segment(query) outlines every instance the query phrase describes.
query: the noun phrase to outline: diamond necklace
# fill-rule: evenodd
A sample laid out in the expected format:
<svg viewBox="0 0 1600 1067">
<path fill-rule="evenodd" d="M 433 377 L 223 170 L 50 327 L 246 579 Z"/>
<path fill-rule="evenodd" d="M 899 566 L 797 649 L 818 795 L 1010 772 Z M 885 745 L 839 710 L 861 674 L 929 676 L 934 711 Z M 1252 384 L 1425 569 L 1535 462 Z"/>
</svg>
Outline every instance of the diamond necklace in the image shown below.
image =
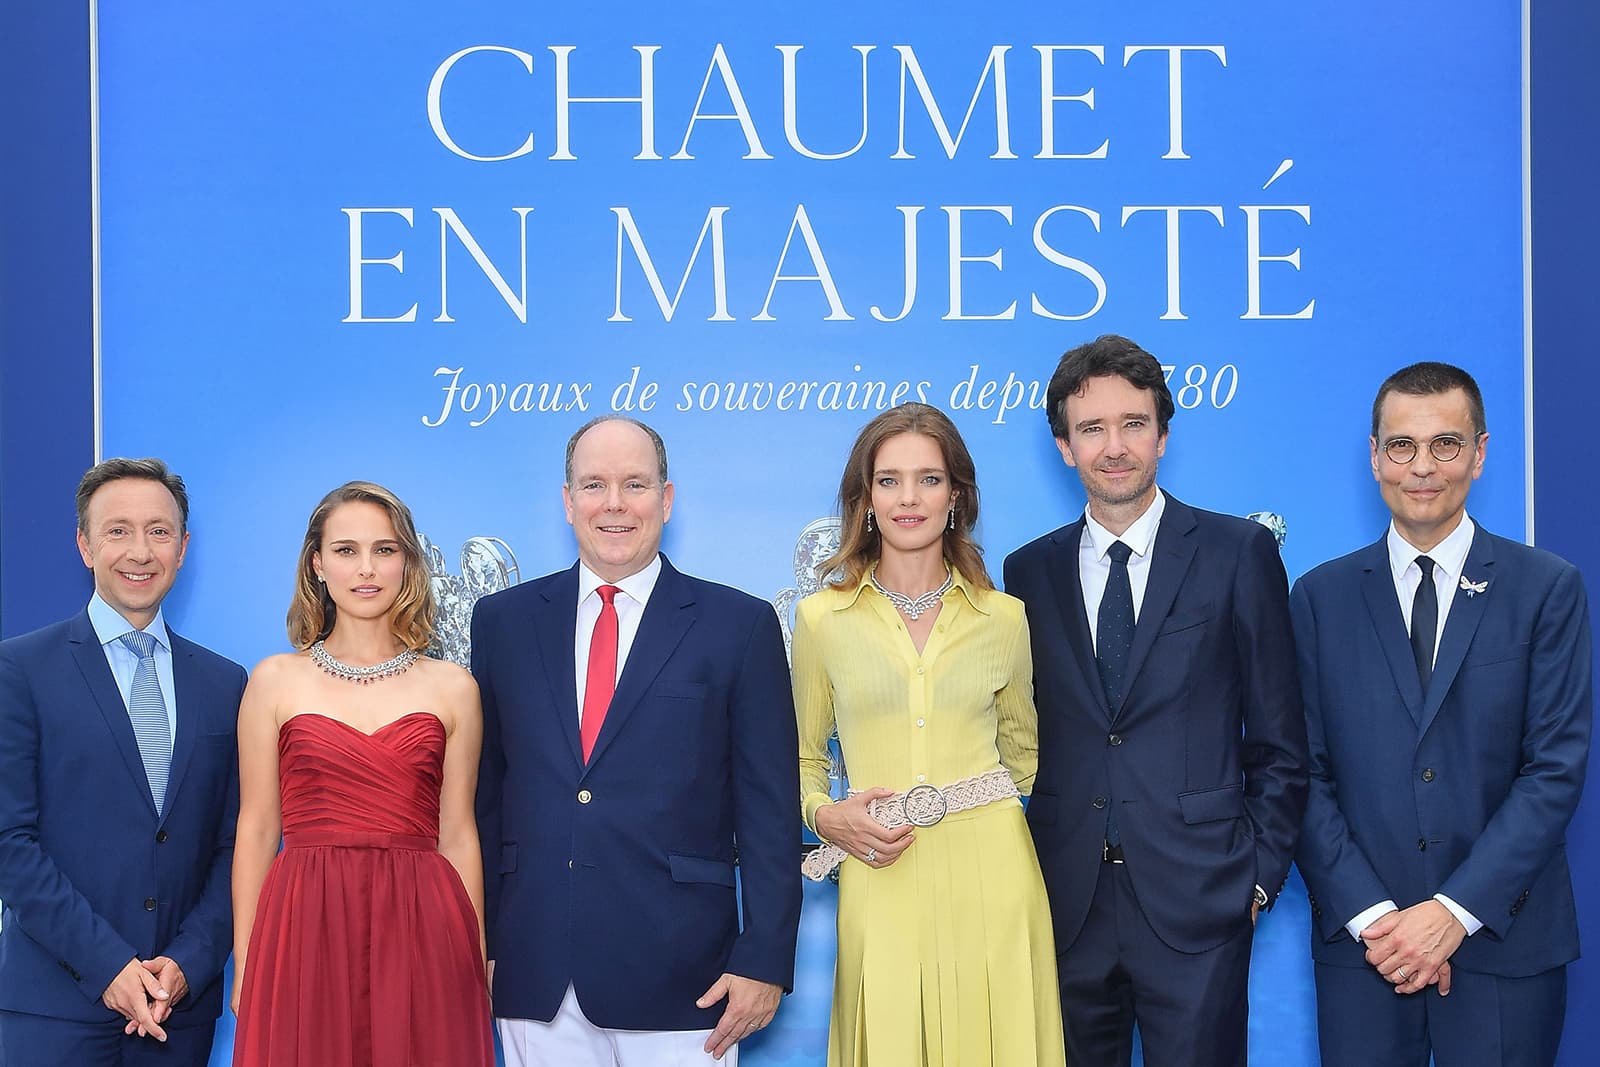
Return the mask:
<svg viewBox="0 0 1600 1067">
<path fill-rule="evenodd" d="M 899 610 L 914 621 L 940 601 L 944 594 L 953 586 L 953 575 L 947 570 L 946 580 L 937 588 L 914 598 L 902 593 L 887 589 L 877 580 L 875 564 L 869 574 L 869 579 L 874 588 Z"/>
<path fill-rule="evenodd" d="M 308 650 L 312 662 L 329 675 L 359 684 L 366 684 L 402 674 L 420 658 L 415 650 L 407 648 L 388 660 L 368 666 L 354 666 L 341 661 L 328 652 L 322 640 L 318 640 Z"/>
</svg>

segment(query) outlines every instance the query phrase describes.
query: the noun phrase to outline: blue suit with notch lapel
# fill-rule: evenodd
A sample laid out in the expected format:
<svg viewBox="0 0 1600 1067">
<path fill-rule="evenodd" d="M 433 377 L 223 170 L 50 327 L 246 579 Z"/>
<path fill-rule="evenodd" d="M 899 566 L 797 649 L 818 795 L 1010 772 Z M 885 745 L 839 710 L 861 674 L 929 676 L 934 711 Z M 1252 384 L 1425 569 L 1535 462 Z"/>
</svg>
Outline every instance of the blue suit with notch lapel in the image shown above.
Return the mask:
<svg viewBox="0 0 1600 1067">
<path fill-rule="evenodd" d="M 1027 814 L 1049 894 L 1058 951 L 1070 957 L 1084 927 L 1102 875 L 1108 797 L 1112 802 L 1137 906 L 1161 943 L 1182 954 L 1203 954 L 1248 933 L 1250 901 L 1256 884 L 1275 896 L 1288 873 L 1307 788 L 1305 735 L 1287 608 L 1287 579 L 1271 532 L 1250 521 L 1193 509 L 1168 495 L 1153 546 L 1148 579 L 1131 646 L 1121 708 L 1109 708 L 1098 672 L 1079 571 L 1082 518 L 1019 549 L 1004 562 L 1005 590 L 1025 601 L 1032 639 L 1040 740 L 1038 777 Z M 1246 949 L 1240 971 L 1219 977 L 1243 990 L 1249 963 Z M 1175 1000 L 1200 993 L 1174 984 L 1164 992 Z M 1197 1063 L 1215 1062 L 1205 1049 L 1190 1049 Z"/>
<path fill-rule="evenodd" d="M 165 955 L 177 962 L 191 988 L 164 1025 L 171 1030 L 214 1026 L 222 1005 L 222 969 L 232 948 L 230 878 L 238 795 L 235 729 L 246 674 L 241 667 L 169 631 L 177 722 L 164 814 L 158 816 L 129 716 L 89 616 L 84 614 L 0 644 L 0 901 L 0 1010 L 122 1030 L 123 1020 L 100 1002 L 104 989 L 131 959 Z M 39 1063 L 61 1062 L 41 1048 Z M 209 1048 L 208 1036 L 192 1043 Z"/>
<path fill-rule="evenodd" d="M 578 593 L 577 566 L 488 597 L 478 604 L 472 624 L 472 666 L 482 694 L 485 735 L 477 796 L 484 857 L 489 954 L 496 962 L 494 1006 L 497 1016 L 549 1021 L 571 984 L 590 1023 L 615 1030 L 696 1030 L 714 1027 L 725 1006 L 700 1009 L 694 1003 L 724 971 L 791 988 L 800 905 L 797 736 L 788 671 L 777 617 L 770 605 L 736 590 L 683 575 L 664 559 L 589 762 L 581 758 L 573 649 Z"/>
<path fill-rule="evenodd" d="M 1458 590 L 1449 609 L 1426 696 L 1420 686 L 1384 540 L 1310 571 L 1297 583 L 1291 600 L 1311 744 L 1312 787 L 1297 859 L 1312 898 L 1312 938 L 1321 1018 L 1350 1019 L 1375 1010 L 1369 1001 L 1349 1002 L 1350 981 L 1380 981 L 1344 926 L 1365 909 L 1390 898 L 1402 909 L 1443 893 L 1485 924 L 1463 942 L 1450 961 L 1455 973 L 1525 978 L 1558 969 L 1578 956 L 1578 933 L 1564 838 L 1583 786 L 1592 720 L 1590 633 L 1583 582 L 1575 567 L 1548 553 L 1491 534 L 1477 528 L 1461 574 L 1482 591 Z M 1501 1016 L 1499 1027 L 1524 1030 L 1532 1044 L 1553 1047 L 1563 1018 L 1559 1000 Z M 1485 1043 L 1488 1039 L 1515 1047 L 1523 1040 L 1510 1032 L 1494 1038 L 1472 1037 L 1479 1062 L 1538 1062 Z M 1432 1011 L 1439 1000 L 1431 990 L 1413 997 L 1375 997 L 1381 1011 Z M 1395 1053 L 1366 1045 L 1367 1062 L 1403 1062 Z M 1333 1036 L 1323 1025 L 1325 1062 L 1350 1062 L 1327 1045 Z M 1449 1026 L 1472 1029 L 1476 1020 L 1465 1017 Z"/>
</svg>

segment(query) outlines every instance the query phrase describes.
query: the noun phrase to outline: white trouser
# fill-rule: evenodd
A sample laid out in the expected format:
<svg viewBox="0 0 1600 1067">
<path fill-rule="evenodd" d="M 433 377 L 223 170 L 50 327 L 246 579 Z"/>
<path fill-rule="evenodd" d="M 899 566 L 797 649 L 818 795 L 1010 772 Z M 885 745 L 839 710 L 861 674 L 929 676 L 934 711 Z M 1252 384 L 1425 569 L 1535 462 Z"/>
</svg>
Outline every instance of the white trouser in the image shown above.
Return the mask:
<svg viewBox="0 0 1600 1067">
<path fill-rule="evenodd" d="M 711 1030 L 679 1031 L 639 1031 L 608 1029 L 595 1026 L 584 1016 L 574 989 L 570 985 L 554 1018 L 549 1023 L 532 1020 L 501 1018 L 495 1019 L 507 1067 L 707 1067 L 717 1062 L 703 1049 Z M 739 1051 L 735 1045 L 724 1056 L 721 1064 L 737 1067 Z"/>
</svg>

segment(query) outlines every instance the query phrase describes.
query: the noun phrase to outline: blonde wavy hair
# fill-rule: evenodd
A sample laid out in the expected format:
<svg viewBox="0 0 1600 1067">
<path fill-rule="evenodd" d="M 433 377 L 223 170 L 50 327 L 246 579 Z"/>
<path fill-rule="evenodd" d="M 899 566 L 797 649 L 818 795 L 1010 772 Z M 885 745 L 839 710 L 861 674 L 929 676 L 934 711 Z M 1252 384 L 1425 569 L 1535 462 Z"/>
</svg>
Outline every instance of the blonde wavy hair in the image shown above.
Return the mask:
<svg viewBox="0 0 1600 1067">
<path fill-rule="evenodd" d="M 910 432 L 928 437 L 939 446 L 954 497 L 954 529 L 945 529 L 943 555 L 975 589 L 994 589 L 979 547 L 972 535 L 980 509 L 974 462 L 956 426 L 942 410 L 923 403 L 909 402 L 890 409 L 875 417 L 861 430 L 846 461 L 837 501 L 841 523 L 840 549 L 816 568 L 820 579 L 840 568 L 843 578 L 831 584 L 834 588 L 853 589 L 882 552 L 879 530 L 866 528 L 877 452 L 887 439 Z"/>
<path fill-rule="evenodd" d="M 328 517 L 341 505 L 354 502 L 372 503 L 387 512 L 404 556 L 404 578 L 390 615 L 391 631 L 405 647 L 422 653 L 434 639 L 436 607 L 431 580 L 423 559 L 423 552 L 410 509 L 391 491 L 373 482 L 350 481 L 329 492 L 312 511 L 299 556 L 294 594 L 287 615 L 288 638 L 295 648 L 303 650 L 332 633 L 337 609 L 324 583 L 318 580 L 313 568 L 313 556 L 321 550 Z"/>
</svg>

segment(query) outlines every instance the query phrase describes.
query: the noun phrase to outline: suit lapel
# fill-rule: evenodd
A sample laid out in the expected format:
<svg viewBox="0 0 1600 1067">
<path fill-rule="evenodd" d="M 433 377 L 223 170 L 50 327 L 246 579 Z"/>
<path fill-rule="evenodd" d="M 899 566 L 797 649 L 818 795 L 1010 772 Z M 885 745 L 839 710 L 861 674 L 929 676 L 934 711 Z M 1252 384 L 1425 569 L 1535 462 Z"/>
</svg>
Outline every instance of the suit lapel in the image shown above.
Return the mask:
<svg viewBox="0 0 1600 1067">
<path fill-rule="evenodd" d="M 1053 550 L 1049 558 L 1049 572 L 1055 600 L 1060 611 L 1069 646 L 1090 693 L 1109 723 L 1110 717 L 1094 653 L 1092 639 L 1088 623 L 1079 569 L 1079 552 L 1085 523 L 1081 519 L 1060 531 L 1053 537 Z"/>
<path fill-rule="evenodd" d="M 1172 607 L 1197 549 L 1191 534 L 1197 524 L 1192 510 L 1168 495 L 1153 547 L 1149 573 L 1129 655 L 1123 699 L 1124 705 Z M 1113 708 L 1113 718 L 1121 711 Z"/>
<path fill-rule="evenodd" d="M 168 779 L 166 802 L 163 806 L 163 821 L 173 807 L 171 801 L 178 796 L 180 786 L 192 755 L 199 726 L 201 700 L 199 680 L 196 673 L 193 646 L 173 633 L 169 625 L 168 636 L 171 647 L 174 692 L 170 698 L 174 701 L 176 728 Z"/>
<path fill-rule="evenodd" d="M 1476 583 L 1489 583 L 1484 591 L 1470 596 L 1459 588 L 1453 597 L 1439 646 L 1427 695 L 1421 716 L 1420 731 L 1426 731 L 1438 712 L 1456 677 L 1486 609 L 1492 589 L 1494 555 L 1490 536 L 1480 527 L 1474 531 L 1473 541 L 1463 566 L 1462 576 Z"/>
<path fill-rule="evenodd" d="M 1420 726 L 1423 716 L 1423 696 L 1389 561 L 1386 533 L 1376 544 L 1368 548 L 1362 561 L 1362 589 L 1368 611 L 1397 690 L 1409 715 Z"/>
<path fill-rule="evenodd" d="M 695 621 L 693 586 L 663 558 L 661 572 L 651 593 L 589 761 L 590 768 L 597 762 L 642 700 L 649 687 Z"/>
<path fill-rule="evenodd" d="M 574 761 L 581 767 L 582 761 L 576 693 L 575 634 L 577 619 L 578 572 L 576 564 L 569 570 L 556 575 L 538 591 L 540 598 L 532 615 L 532 627 L 544 676 L 551 694 L 551 707 Z"/>
<path fill-rule="evenodd" d="M 80 669 L 89 692 L 99 709 L 139 793 L 144 799 L 153 818 L 156 811 L 142 757 L 139 751 L 128 712 L 92 623 L 86 611 L 75 619 L 69 632 L 72 654 Z"/>
</svg>

